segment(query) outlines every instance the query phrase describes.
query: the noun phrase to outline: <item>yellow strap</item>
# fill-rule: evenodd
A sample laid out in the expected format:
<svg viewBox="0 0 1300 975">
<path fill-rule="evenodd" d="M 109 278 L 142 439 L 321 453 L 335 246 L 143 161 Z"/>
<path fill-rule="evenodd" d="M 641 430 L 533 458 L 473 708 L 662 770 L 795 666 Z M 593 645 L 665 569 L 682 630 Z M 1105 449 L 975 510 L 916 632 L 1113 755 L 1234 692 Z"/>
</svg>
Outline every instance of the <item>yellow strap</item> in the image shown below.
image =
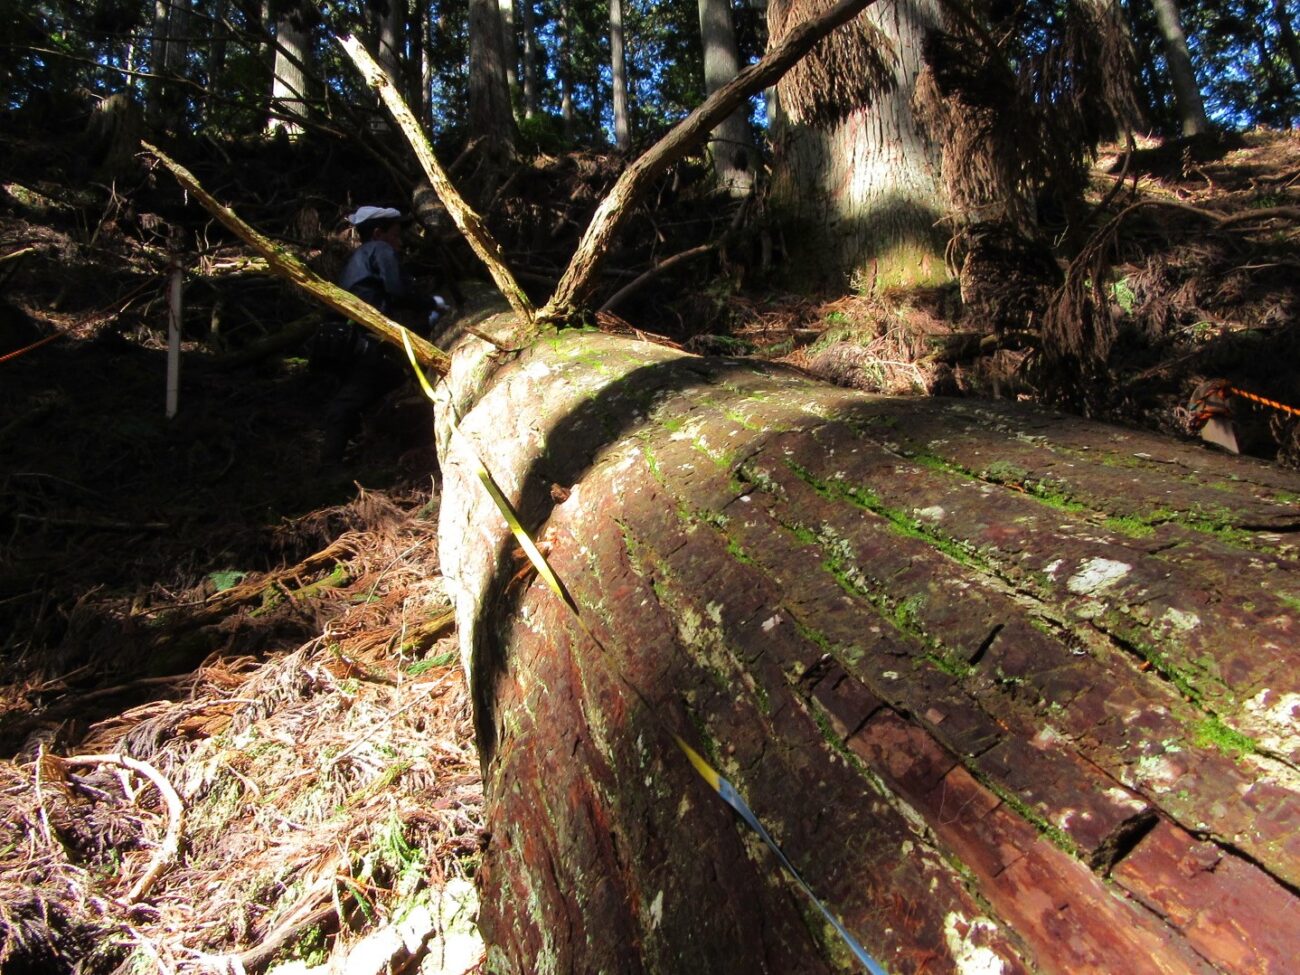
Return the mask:
<svg viewBox="0 0 1300 975">
<path fill-rule="evenodd" d="M 715 791 L 719 791 L 721 784 L 721 775 L 709 765 L 705 759 L 681 738 L 674 734 L 673 736 L 677 744 L 685 754 L 695 769 L 708 783 Z"/>
<path fill-rule="evenodd" d="M 515 510 L 498 486 L 468 439 L 462 432 L 452 415 L 450 423 L 452 434 L 464 438 L 475 473 L 498 508 L 525 554 L 540 576 L 548 586 L 568 607 L 582 621 L 577 605 L 521 523 Z M 402 327 L 403 344 L 412 367 L 426 396 L 433 402 L 435 398 L 434 390 L 417 362 L 407 329 Z"/>
</svg>

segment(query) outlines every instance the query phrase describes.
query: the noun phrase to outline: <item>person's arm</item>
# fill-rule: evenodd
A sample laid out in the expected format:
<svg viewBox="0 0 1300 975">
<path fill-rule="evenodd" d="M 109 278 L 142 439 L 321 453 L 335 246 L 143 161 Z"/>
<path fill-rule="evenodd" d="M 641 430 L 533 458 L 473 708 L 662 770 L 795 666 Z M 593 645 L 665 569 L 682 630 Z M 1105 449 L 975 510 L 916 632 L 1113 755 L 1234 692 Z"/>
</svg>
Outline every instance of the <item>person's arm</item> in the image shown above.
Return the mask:
<svg viewBox="0 0 1300 975">
<path fill-rule="evenodd" d="M 432 298 L 420 293 L 415 289 L 411 280 L 402 269 L 397 252 L 389 246 L 380 246 L 375 248 L 372 258 L 372 267 L 375 275 L 382 283 L 390 308 L 400 308 L 411 309 L 426 313 L 434 307 Z"/>
</svg>

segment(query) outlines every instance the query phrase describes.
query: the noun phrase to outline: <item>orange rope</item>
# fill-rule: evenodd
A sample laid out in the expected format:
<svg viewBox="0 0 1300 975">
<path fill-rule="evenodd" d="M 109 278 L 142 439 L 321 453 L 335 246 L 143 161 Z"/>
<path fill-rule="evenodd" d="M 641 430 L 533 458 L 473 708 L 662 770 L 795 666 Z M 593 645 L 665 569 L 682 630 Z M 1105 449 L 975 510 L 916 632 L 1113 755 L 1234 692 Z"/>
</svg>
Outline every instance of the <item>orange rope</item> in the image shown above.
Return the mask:
<svg viewBox="0 0 1300 975">
<path fill-rule="evenodd" d="M 1243 398 L 1292 415 L 1300 416 L 1300 409 L 1295 408 L 1231 386 L 1226 386 L 1224 391 Z"/>
<path fill-rule="evenodd" d="M 65 333 L 59 332 L 43 338 L 25 347 L 1 356 L 0 357 L 0 364 L 13 359 L 62 337 Z"/>
</svg>

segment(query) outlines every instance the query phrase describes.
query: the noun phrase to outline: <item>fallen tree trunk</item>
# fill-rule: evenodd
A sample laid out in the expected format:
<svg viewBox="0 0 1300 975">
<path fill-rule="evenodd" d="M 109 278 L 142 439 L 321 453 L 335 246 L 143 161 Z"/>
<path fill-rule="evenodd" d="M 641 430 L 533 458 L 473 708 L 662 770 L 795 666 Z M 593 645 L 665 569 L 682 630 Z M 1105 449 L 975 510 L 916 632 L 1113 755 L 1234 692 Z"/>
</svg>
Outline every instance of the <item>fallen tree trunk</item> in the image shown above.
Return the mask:
<svg viewBox="0 0 1300 975">
<path fill-rule="evenodd" d="M 734 783 L 813 889 L 889 972 L 1284 972 L 1300 944 L 1300 823 L 1297 636 L 1300 476 L 1164 438 L 1000 403 L 875 397 L 825 386 L 787 370 L 728 359 L 704 359 L 614 336 L 565 332 L 516 356 L 471 337 L 461 344 L 439 393 L 443 494 L 439 543 L 473 687 L 490 833 L 480 876 L 482 926 L 493 972 L 824 972 L 856 970 L 851 955 L 765 849 L 693 771 L 670 737 L 679 734 Z M 491 469 L 581 609 L 585 628 L 545 585 L 521 571 L 507 527 L 476 479 L 475 454 Z M 476 322 L 480 332 L 510 334 L 508 314 Z"/>
</svg>

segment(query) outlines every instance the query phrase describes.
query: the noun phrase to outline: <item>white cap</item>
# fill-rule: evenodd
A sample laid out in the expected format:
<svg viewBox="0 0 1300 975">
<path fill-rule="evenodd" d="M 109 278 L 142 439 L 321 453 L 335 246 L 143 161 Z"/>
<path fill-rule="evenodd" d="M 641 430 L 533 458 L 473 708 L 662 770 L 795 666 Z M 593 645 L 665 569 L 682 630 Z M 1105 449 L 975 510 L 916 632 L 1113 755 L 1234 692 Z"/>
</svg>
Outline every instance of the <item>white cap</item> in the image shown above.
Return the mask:
<svg viewBox="0 0 1300 975">
<path fill-rule="evenodd" d="M 354 213 L 348 216 L 347 220 L 354 226 L 373 220 L 404 220 L 403 215 L 396 209 L 371 206 L 362 206 Z"/>
</svg>

